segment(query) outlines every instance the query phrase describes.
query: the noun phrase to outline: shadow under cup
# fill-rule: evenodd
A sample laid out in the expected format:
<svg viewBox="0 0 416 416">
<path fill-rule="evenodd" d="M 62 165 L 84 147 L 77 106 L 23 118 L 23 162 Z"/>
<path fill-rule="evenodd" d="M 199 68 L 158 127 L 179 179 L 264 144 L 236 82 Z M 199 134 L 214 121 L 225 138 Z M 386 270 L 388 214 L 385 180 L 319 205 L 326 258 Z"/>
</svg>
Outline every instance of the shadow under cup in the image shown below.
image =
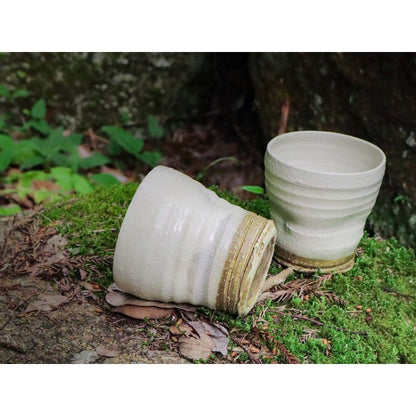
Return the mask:
<svg viewBox="0 0 416 416">
<path fill-rule="evenodd" d="M 366 220 L 374 205 L 381 185 L 385 170 L 386 158 L 382 150 L 373 144 L 361 139 L 340 133 L 313 131 L 300 131 L 280 135 L 271 140 L 268 144 L 265 156 L 265 181 L 267 193 L 271 204 L 271 215 L 277 230 L 275 255 L 279 262 L 302 272 L 312 272 L 320 269 L 325 272 L 330 271 L 347 271 L 353 267 L 355 252 L 363 233 Z"/>
</svg>

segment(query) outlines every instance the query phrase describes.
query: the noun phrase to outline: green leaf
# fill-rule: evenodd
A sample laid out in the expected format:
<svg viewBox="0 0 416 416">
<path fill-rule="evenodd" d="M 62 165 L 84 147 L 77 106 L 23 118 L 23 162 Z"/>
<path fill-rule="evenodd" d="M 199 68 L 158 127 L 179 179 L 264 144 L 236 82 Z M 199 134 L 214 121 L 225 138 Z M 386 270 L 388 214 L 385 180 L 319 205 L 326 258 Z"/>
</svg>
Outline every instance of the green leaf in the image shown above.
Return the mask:
<svg viewBox="0 0 416 416">
<path fill-rule="evenodd" d="M 30 95 L 30 92 L 25 89 L 18 89 L 13 92 L 13 97 L 16 98 L 22 97 L 26 97 Z"/>
<path fill-rule="evenodd" d="M 11 162 L 15 155 L 15 148 L 10 146 L 11 147 L 4 147 L 2 151 L 0 151 L 0 172 L 2 172 L 6 170 L 9 166 Z"/>
<path fill-rule="evenodd" d="M 45 157 L 38 155 L 37 156 L 33 156 L 26 159 L 20 164 L 20 169 L 25 170 L 23 169 L 28 169 L 32 168 L 36 166 L 42 165 L 44 164 L 46 160 Z"/>
<path fill-rule="evenodd" d="M 2 118 L 0 118 L 0 130 L 2 130 L 6 125 L 5 120 Z"/>
<path fill-rule="evenodd" d="M 119 156 L 122 152 L 122 148 L 118 143 L 113 140 L 111 140 L 108 146 L 108 154 L 111 156 Z"/>
<path fill-rule="evenodd" d="M 4 134 L 0 134 L 0 148 L 6 148 L 11 147 L 13 146 L 15 142 L 13 140 L 10 136 Z"/>
<path fill-rule="evenodd" d="M 65 148 L 63 132 L 63 127 L 58 127 L 60 128 L 53 129 L 50 133 L 47 139 L 42 139 L 37 143 L 41 145 L 39 149 L 43 155 L 50 159 L 52 158 L 53 153 L 60 150 Z"/>
<path fill-rule="evenodd" d="M 75 191 L 81 194 L 87 194 L 93 192 L 94 189 L 91 183 L 84 177 L 78 174 L 75 173 L 72 175 Z"/>
<path fill-rule="evenodd" d="M 26 188 L 30 188 L 32 184 L 33 181 L 37 180 L 42 181 L 47 180 L 49 175 L 46 173 L 42 171 L 36 170 L 31 170 L 33 171 L 28 171 L 22 174 L 21 174 L 19 182 L 22 186 Z"/>
<path fill-rule="evenodd" d="M 159 139 L 163 137 L 164 135 L 164 129 L 160 125 L 157 117 L 150 115 L 147 120 L 147 125 L 150 136 L 154 138 Z"/>
<path fill-rule="evenodd" d="M 138 157 L 137 158 L 141 160 L 153 168 L 153 167 L 157 166 L 163 157 L 163 156 L 160 152 L 156 151 L 146 151 L 136 156 Z"/>
<path fill-rule="evenodd" d="M 39 120 L 44 118 L 46 114 L 46 108 L 45 101 L 42 99 L 41 99 L 37 101 L 36 102 L 32 108 L 31 113 L 32 117 Z"/>
<path fill-rule="evenodd" d="M 57 151 L 53 152 L 55 153 L 52 153 L 49 160 L 53 162 L 53 164 L 57 165 L 62 167 L 73 168 L 74 162 L 71 157 Z M 75 163 L 75 169 L 73 170 L 77 170 L 77 163 Z"/>
<path fill-rule="evenodd" d="M 27 122 L 26 122 L 24 126 L 25 128 L 29 127 L 32 128 L 42 134 L 47 135 L 51 130 L 51 128 L 45 120 L 31 120 Z"/>
<path fill-rule="evenodd" d="M 74 147 L 78 147 L 81 143 L 82 141 L 83 135 L 78 133 L 74 133 L 66 137 L 64 137 L 63 143 L 65 147 L 65 150 L 71 151 Z"/>
<path fill-rule="evenodd" d="M 20 212 L 21 212 L 21 207 L 15 204 L 11 204 L 9 205 L 0 207 L 0 216 L 5 216 L 14 215 Z"/>
<path fill-rule="evenodd" d="M 93 167 L 102 166 L 111 161 L 108 157 L 103 154 L 99 152 L 94 152 L 90 157 L 86 158 L 80 159 L 79 164 L 80 167 L 84 169 L 88 169 Z"/>
<path fill-rule="evenodd" d="M 9 97 L 10 93 L 9 89 L 4 85 L 2 84 L 0 84 L 0 96 Z"/>
<path fill-rule="evenodd" d="M 98 184 L 106 187 L 114 185 L 120 183 L 117 178 L 107 173 L 98 173 L 90 176 L 90 180 L 91 179 Z"/>
<path fill-rule="evenodd" d="M 248 192 L 260 195 L 264 194 L 264 190 L 262 187 L 258 186 L 242 186 L 239 188 Z"/>
<path fill-rule="evenodd" d="M 72 175 L 72 170 L 70 169 L 71 168 L 58 166 L 59 167 L 55 167 L 51 168 L 51 177 L 55 179 L 58 179 L 64 176 Z"/>
<path fill-rule="evenodd" d="M 44 201 L 50 197 L 53 193 L 45 189 L 38 189 L 40 190 L 35 190 L 33 193 L 33 198 L 36 204 L 38 204 Z"/>
<path fill-rule="evenodd" d="M 132 135 L 132 134 L 121 128 L 116 126 L 105 126 L 101 129 L 110 136 L 112 140 L 113 140 L 129 153 L 136 155 L 141 151 L 144 145 L 144 139 L 139 139 Z"/>
<path fill-rule="evenodd" d="M 15 143 L 14 148 L 15 146 L 15 155 L 12 161 L 12 163 L 16 165 L 20 165 L 27 159 L 31 158 L 35 156 L 37 151 L 37 144 L 30 140 L 22 140 L 20 141 Z"/>
<path fill-rule="evenodd" d="M 51 168 L 51 176 L 60 187 L 62 191 L 67 192 L 74 190 L 73 171 L 69 168 L 60 166 L 58 167 Z"/>
</svg>

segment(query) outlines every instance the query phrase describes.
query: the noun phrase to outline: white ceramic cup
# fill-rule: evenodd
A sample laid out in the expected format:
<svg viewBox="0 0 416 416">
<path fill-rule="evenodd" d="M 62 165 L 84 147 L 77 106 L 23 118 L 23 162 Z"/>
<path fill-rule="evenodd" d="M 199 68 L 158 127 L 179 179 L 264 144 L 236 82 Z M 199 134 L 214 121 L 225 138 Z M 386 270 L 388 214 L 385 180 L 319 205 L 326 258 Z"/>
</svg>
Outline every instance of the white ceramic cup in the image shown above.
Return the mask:
<svg viewBox="0 0 416 416">
<path fill-rule="evenodd" d="M 139 186 L 130 204 L 121 227 L 116 246 L 113 267 L 114 281 L 120 289 L 144 299 L 199 305 L 204 305 L 210 308 L 224 310 L 241 315 L 247 314 L 254 305 L 260 292 L 273 256 L 276 229 L 273 222 L 229 203 L 188 176 L 168 167 L 158 166 L 149 173 Z"/>
<path fill-rule="evenodd" d="M 277 231 L 276 248 L 276 257 L 282 263 L 299 271 L 310 272 L 320 269 L 324 271 L 347 271 L 353 267 L 356 249 L 362 236 L 366 220 L 374 205 L 380 188 L 385 170 L 386 158 L 382 150 L 373 144 L 358 138 L 339 133 L 315 131 L 299 131 L 279 135 L 268 143 L 265 158 L 265 181 L 267 193 L 271 203 L 271 216 L 275 223 Z"/>
</svg>

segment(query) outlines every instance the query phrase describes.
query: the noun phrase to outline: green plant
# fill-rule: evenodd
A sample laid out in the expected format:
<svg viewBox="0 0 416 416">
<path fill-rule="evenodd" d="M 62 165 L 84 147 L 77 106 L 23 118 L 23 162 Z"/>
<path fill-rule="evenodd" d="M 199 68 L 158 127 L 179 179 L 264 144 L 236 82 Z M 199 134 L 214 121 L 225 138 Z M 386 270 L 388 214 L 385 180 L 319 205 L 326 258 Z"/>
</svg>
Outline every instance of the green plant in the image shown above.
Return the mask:
<svg viewBox="0 0 416 416">
<path fill-rule="evenodd" d="M 222 157 L 215 160 L 208 165 L 201 171 L 197 174 L 195 179 L 200 182 L 205 176 L 208 170 L 217 164 L 226 161 L 230 161 L 237 164 L 237 165 L 241 165 L 241 161 L 235 157 L 231 156 L 226 156 L 228 157 Z"/>
<path fill-rule="evenodd" d="M 120 154 L 120 150 L 122 149 L 153 168 L 159 163 L 163 156 L 159 151 L 143 151 L 144 143 L 144 139 L 137 138 L 129 132 L 118 126 L 105 126 L 101 129 L 107 134 L 108 134 L 111 140 L 109 150 L 110 154 L 115 155 Z"/>
<path fill-rule="evenodd" d="M 263 195 L 265 192 L 263 187 L 259 186 L 249 185 L 244 185 L 246 186 L 241 186 L 240 189 L 244 190 L 251 193 L 259 195 Z"/>
<path fill-rule="evenodd" d="M 36 204 L 55 200 L 69 193 L 87 194 L 99 186 L 109 187 L 120 182 L 110 173 L 98 172 L 96 169 L 108 164 L 123 165 L 121 158 L 123 150 L 152 167 L 157 166 L 163 155 L 157 151 L 143 151 L 144 139 L 138 139 L 127 131 L 116 126 L 106 126 L 102 129 L 110 136 L 110 142 L 103 152 L 95 151 L 87 157 L 80 157 L 80 151 L 85 136 L 78 133 L 67 133 L 62 126 L 56 127 L 50 126 L 46 119 L 47 109 L 44 98 L 35 102 L 30 110 L 24 108 L 21 112 L 21 126 L 11 124 L 12 117 L 7 114 L 0 114 L 0 174 L 7 175 L 0 179 L 0 198 L 14 202 L 0 208 L 0 215 L 12 215 L 22 210 L 16 203 L 28 202 L 27 197 Z M 14 105 L 18 109 L 15 99 L 28 96 L 29 92 L 22 89 L 11 90 L 0 83 L 0 97 Z M 165 134 L 156 117 L 148 116 L 148 136 L 159 140 Z"/>
</svg>

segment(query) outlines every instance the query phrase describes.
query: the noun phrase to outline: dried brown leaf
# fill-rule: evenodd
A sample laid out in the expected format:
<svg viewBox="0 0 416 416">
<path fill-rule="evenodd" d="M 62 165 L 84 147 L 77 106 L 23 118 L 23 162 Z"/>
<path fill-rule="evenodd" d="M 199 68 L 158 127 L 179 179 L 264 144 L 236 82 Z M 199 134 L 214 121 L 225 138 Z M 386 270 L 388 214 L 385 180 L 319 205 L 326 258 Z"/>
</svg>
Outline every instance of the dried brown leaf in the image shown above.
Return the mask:
<svg viewBox="0 0 416 416">
<path fill-rule="evenodd" d="M 120 291 L 114 283 L 108 289 L 109 291 L 106 295 L 106 301 L 112 306 L 118 306 L 129 305 L 142 306 L 162 308 L 175 308 L 191 312 L 194 312 L 198 309 L 195 306 L 187 304 L 180 304 L 164 302 L 146 300 L 138 298 L 137 297 L 124 292 Z"/>
<path fill-rule="evenodd" d="M 102 345 L 101 345 L 97 347 L 96 348 L 96 352 L 101 356 L 112 358 L 110 357 L 116 357 L 120 355 L 120 352 L 118 351 L 109 349 Z"/>
<path fill-rule="evenodd" d="M 175 316 L 175 309 L 161 308 L 150 306 L 148 306 L 122 305 L 124 306 L 119 306 L 113 309 L 114 312 L 117 312 L 136 319 L 157 319 L 164 318 L 170 316 Z"/>
<path fill-rule="evenodd" d="M 193 328 L 185 323 L 180 323 L 182 324 L 172 325 L 170 328 L 170 333 L 173 335 L 189 335 L 192 333 L 193 329 Z"/>
<path fill-rule="evenodd" d="M 229 341 L 228 335 L 228 331 L 222 326 L 218 324 L 204 322 L 202 321 L 189 321 L 188 324 L 201 336 L 203 333 L 210 336 L 215 343 L 215 347 L 212 352 L 218 352 L 225 356 L 227 355 L 227 349 Z"/>
<path fill-rule="evenodd" d="M 54 309 L 62 304 L 66 303 L 70 300 L 66 296 L 58 295 L 43 295 L 40 299 L 32 302 L 28 305 L 25 311 L 26 313 L 37 310 L 40 311 L 50 311 Z"/>
<path fill-rule="evenodd" d="M 100 287 L 98 285 L 90 283 L 91 282 L 87 282 L 83 281 L 85 282 L 81 282 L 81 286 L 87 290 L 94 291 L 99 291 L 100 289 Z"/>
<path fill-rule="evenodd" d="M 225 356 L 227 355 L 227 349 L 229 340 L 228 335 L 228 331 L 220 325 L 201 321 L 190 321 L 186 323 L 193 328 L 196 333 L 194 338 L 191 333 L 189 336 L 183 336 L 179 339 L 180 347 L 180 351 L 185 357 L 196 360 L 199 359 L 208 359 L 212 353 L 218 352 Z"/>
</svg>

